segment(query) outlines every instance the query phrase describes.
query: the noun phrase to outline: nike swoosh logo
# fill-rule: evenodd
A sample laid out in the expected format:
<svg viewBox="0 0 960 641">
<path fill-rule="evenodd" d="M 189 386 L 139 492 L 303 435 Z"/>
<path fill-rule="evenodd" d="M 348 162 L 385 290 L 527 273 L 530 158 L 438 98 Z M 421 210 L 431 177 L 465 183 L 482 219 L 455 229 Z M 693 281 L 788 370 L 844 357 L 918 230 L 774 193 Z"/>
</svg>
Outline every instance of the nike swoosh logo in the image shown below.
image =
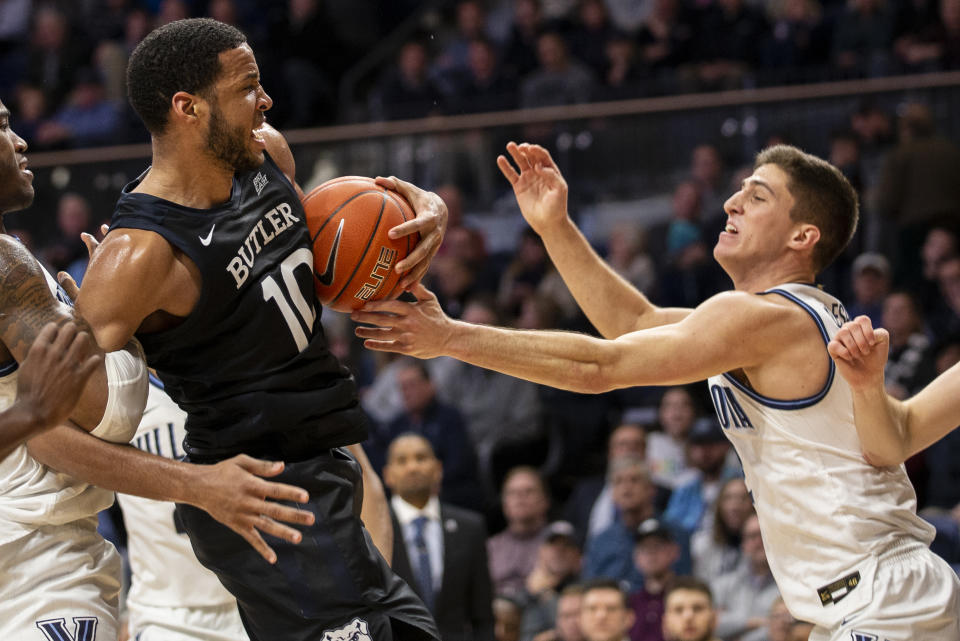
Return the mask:
<svg viewBox="0 0 960 641">
<path fill-rule="evenodd" d="M 336 256 L 338 252 L 339 244 L 345 219 L 341 219 L 329 254 L 324 272 L 317 277 L 318 281 L 325 286 L 330 286 L 334 280 Z"/>
<path fill-rule="evenodd" d="M 200 242 L 204 246 L 209 246 L 212 241 L 212 237 L 215 227 L 215 223 L 206 237 L 199 237 Z"/>
</svg>

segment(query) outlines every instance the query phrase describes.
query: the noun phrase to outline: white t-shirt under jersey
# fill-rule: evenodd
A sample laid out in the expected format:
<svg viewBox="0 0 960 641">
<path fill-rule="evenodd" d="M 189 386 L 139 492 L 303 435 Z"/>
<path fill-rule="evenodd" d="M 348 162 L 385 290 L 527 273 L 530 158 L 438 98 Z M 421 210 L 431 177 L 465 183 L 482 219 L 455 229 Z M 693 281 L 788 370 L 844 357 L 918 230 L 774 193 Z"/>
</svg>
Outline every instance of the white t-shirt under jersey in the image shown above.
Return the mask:
<svg viewBox="0 0 960 641">
<path fill-rule="evenodd" d="M 763 397 L 728 374 L 711 377 L 708 382 L 719 420 L 742 460 L 746 481 L 755 503 L 770 567 L 786 604 L 795 617 L 828 627 L 841 623 L 844 616 L 870 602 L 878 554 L 901 540 L 930 544 L 935 530 L 916 515 L 916 496 L 903 465 L 878 469 L 865 462 L 854 422 L 852 392 L 831 361 L 829 378 L 820 393 L 805 399 L 776 400 Z M 824 338 L 823 350 L 848 316 L 838 300 L 816 287 L 802 284 L 786 284 L 767 291 L 764 295 L 783 296 L 807 310 Z"/>
</svg>

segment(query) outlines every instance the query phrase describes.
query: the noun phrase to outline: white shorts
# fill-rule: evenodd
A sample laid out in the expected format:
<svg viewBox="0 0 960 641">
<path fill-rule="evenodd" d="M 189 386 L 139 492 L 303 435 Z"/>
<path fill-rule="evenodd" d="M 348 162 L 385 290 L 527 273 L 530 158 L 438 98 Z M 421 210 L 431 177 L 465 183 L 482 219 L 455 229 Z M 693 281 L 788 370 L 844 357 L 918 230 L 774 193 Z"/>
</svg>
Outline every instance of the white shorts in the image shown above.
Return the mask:
<svg viewBox="0 0 960 641">
<path fill-rule="evenodd" d="M 913 542 L 898 546 L 880 555 L 873 588 L 873 600 L 863 608 L 847 615 L 839 626 L 831 629 L 815 627 L 809 641 L 957 641 L 960 637 L 960 580 L 949 565 L 922 543 Z"/>
<path fill-rule="evenodd" d="M 129 628 L 130 638 L 136 641 L 247 641 L 248 637 L 242 625 L 237 604 L 233 603 L 217 606 L 182 608 L 152 607 L 128 602 Z"/>
<path fill-rule="evenodd" d="M 117 623 L 121 568 L 121 560 L 114 547 L 96 532 L 97 517 L 90 517 L 70 523 L 53 526 L 43 526 L 20 538 L 0 546 L 0 639 L 7 641 L 59 641 L 64 638 L 79 641 L 114 641 L 118 635 Z"/>
</svg>

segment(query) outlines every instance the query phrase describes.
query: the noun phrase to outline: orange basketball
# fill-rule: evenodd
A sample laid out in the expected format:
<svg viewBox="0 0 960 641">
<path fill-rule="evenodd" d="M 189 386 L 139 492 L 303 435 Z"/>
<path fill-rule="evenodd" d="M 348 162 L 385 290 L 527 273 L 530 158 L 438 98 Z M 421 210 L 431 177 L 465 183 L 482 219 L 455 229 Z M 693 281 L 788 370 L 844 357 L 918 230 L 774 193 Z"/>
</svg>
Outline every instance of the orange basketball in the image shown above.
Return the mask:
<svg viewBox="0 0 960 641">
<path fill-rule="evenodd" d="M 302 201 L 313 248 L 316 292 L 322 304 L 335 310 L 348 312 L 363 306 L 367 301 L 393 298 L 400 294 L 399 283 L 401 276 L 393 269 L 417 244 L 420 237 L 416 234 L 392 240 L 387 235 L 390 229 L 414 217 L 413 208 L 400 194 L 377 186 L 372 178 L 347 176 L 327 181 L 307 194 Z"/>
</svg>

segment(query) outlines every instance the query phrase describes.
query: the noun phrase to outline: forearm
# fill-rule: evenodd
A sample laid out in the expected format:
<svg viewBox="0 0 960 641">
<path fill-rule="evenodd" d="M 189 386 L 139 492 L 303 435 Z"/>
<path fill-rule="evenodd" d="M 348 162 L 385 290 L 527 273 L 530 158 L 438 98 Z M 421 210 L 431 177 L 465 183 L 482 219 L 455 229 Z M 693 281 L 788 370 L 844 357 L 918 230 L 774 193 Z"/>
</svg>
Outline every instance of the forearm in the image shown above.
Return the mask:
<svg viewBox="0 0 960 641">
<path fill-rule="evenodd" d="M 372 467 L 362 448 L 358 443 L 347 447 L 360 464 L 362 469 L 364 494 L 362 499 L 361 518 L 375 545 L 389 565 L 392 561 L 393 539 L 393 529 L 389 508 L 382 483 Z"/>
<path fill-rule="evenodd" d="M 881 381 L 880 385 L 872 385 L 866 388 L 853 390 L 854 412 L 856 427 L 863 454 L 870 464 L 880 467 L 898 465 L 908 457 L 908 448 L 906 424 L 906 413 L 902 403 L 887 395 Z"/>
<path fill-rule="evenodd" d="M 152 499 L 187 503 L 197 505 L 196 498 L 200 485 L 195 466 L 149 454 L 131 446 L 110 443 L 89 435 L 72 426 L 58 426 L 28 441 L 29 453 L 40 462 L 54 469 L 101 488 Z"/>
<path fill-rule="evenodd" d="M 602 260 L 583 235 L 570 220 L 566 219 L 564 223 L 555 226 L 542 236 L 546 248 L 555 266 L 580 307 L 597 330 L 606 338 L 615 338 L 629 332 L 677 321 L 687 314 L 685 310 L 662 309 L 655 306 L 640 292 Z"/>
<path fill-rule="evenodd" d="M 16 403 L 0 414 L 0 461 L 4 458 L 19 445 L 42 430 L 44 426 L 39 423 L 36 418 Z"/>
</svg>

